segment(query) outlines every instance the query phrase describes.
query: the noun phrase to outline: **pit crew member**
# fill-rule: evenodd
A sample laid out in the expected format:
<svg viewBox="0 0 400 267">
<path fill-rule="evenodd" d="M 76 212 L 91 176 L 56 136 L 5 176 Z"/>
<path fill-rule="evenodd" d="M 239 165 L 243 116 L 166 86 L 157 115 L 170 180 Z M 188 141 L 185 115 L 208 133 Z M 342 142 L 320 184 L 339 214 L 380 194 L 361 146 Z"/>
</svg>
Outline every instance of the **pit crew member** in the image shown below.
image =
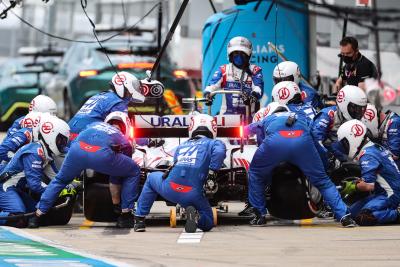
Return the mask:
<svg viewBox="0 0 400 267">
<path fill-rule="evenodd" d="M 303 102 L 312 106 L 316 110 L 323 109 L 323 104 L 321 100 L 320 96 L 316 90 L 301 80 L 301 72 L 299 67 L 297 63 L 290 61 L 285 61 L 278 64 L 274 69 L 273 74 L 273 80 L 275 85 L 282 81 L 290 81 L 294 82 L 298 85 L 300 89 Z"/>
<path fill-rule="evenodd" d="M 215 139 L 217 134 L 217 126 L 213 117 L 203 114 L 193 116 L 189 128 L 189 140 L 178 146 L 174 155 L 174 164 L 169 173 L 165 175 L 161 172 L 154 172 L 149 175 L 146 181 L 138 201 L 137 210 L 135 216 L 135 231 L 141 232 L 145 230 L 145 218 L 149 213 L 152 206 L 158 194 L 171 202 L 179 204 L 186 209 L 187 217 L 185 228 L 186 232 L 195 232 L 197 228 L 207 232 L 213 228 L 213 216 L 212 209 L 207 198 L 204 194 L 203 189 L 206 179 L 216 180 L 216 173 L 221 167 L 225 158 L 226 152 L 226 148 L 223 142 Z"/>
<path fill-rule="evenodd" d="M 273 101 L 274 101 L 287 106 L 290 111 L 297 113 L 301 112 L 305 114 L 310 120 L 310 121 L 314 119 L 316 112 L 314 108 L 311 105 L 303 103 L 301 91 L 299 87 L 295 82 L 287 81 L 283 81 L 278 83 L 273 87 L 272 92 L 272 97 Z"/>
<path fill-rule="evenodd" d="M 132 74 L 125 72 L 120 72 L 114 75 L 110 83 L 110 91 L 99 93 L 89 98 L 81 108 L 69 122 L 71 129 L 71 140 L 74 140 L 83 129 L 90 124 L 94 122 L 103 122 L 105 119 L 111 112 L 118 111 L 128 113 L 128 105 L 131 101 L 138 102 L 144 102 L 145 97 L 141 92 L 141 85 L 139 80 Z"/>
<path fill-rule="evenodd" d="M 322 109 L 316 116 L 312 125 L 312 134 L 315 141 L 322 160 L 326 169 L 338 166 L 339 162 L 347 161 L 347 157 L 343 152 L 337 141 L 337 130 L 341 124 L 342 124 L 346 121 L 353 119 L 361 119 L 363 116 L 367 106 L 367 96 L 363 90 L 355 86 L 347 85 L 340 90 L 337 95 L 336 102 L 337 105 Z"/>
<path fill-rule="evenodd" d="M 209 97 L 211 92 L 218 90 L 239 90 L 243 92 L 242 95 L 230 94 L 223 96 L 221 108 L 219 114 L 246 114 L 246 105 L 257 102 L 262 97 L 264 89 L 264 84 L 262 71 L 261 67 L 251 64 L 250 63 L 252 52 L 252 44 L 246 37 L 237 36 L 230 40 L 227 47 L 227 52 L 229 63 L 221 66 L 216 71 L 204 91 L 204 97 Z M 252 110 L 259 110 L 254 104 Z"/>
<path fill-rule="evenodd" d="M 69 133 L 69 127 L 67 123 L 60 119 L 52 116 L 50 123 L 42 124 L 39 130 L 39 137 L 37 142 L 33 142 L 20 148 L 12 159 L 0 174 L 0 216 L 4 216 L 15 215 L 34 211 L 36 203 L 44 191 L 46 186 L 41 182 L 44 177 L 44 168 L 53 160 L 52 157 L 57 156 L 63 153 L 68 141 Z M 16 221 L 8 221 L 7 225 L 18 227 L 26 227 L 26 220 L 21 219 Z M 2 224 L 6 223 L 4 220 Z"/>
<path fill-rule="evenodd" d="M 49 113 L 52 115 L 56 115 L 57 113 L 57 108 L 56 104 L 50 97 L 43 95 L 37 95 L 36 97 L 31 100 L 29 107 L 29 112 L 33 112 L 32 111 L 36 112 Z M 7 138 L 18 130 L 21 129 L 21 123 L 23 119 L 26 116 L 22 116 L 14 121 L 12 125 L 8 130 L 7 133 Z"/>
<path fill-rule="evenodd" d="M 389 110 L 385 112 L 376 108 L 377 107 L 369 103 L 362 119 L 362 121 L 367 127 L 371 132 L 373 136 L 374 142 L 380 144 L 390 152 L 398 167 L 400 167 L 400 116 L 396 113 Z"/>
<path fill-rule="evenodd" d="M 350 208 L 351 214 L 359 226 L 367 226 L 398 222 L 399 216 L 398 206 L 400 203 L 400 172 L 389 151 L 381 146 L 374 143 L 367 137 L 367 128 L 361 121 L 355 120 L 350 120 L 342 125 L 338 130 L 338 139 L 344 148 L 346 153 L 351 159 L 355 159 L 360 164 L 361 170 L 361 178 L 354 182 L 350 181 L 345 182 L 343 187 L 342 194 L 351 194 L 357 191 L 371 192 L 370 195 L 354 203 Z"/>
<path fill-rule="evenodd" d="M 340 221 L 344 227 L 352 227 L 356 225 L 351 218 L 347 208 L 335 186 L 327 175 L 325 171 L 312 137 L 307 119 L 303 116 L 290 112 L 277 112 L 264 119 L 261 123 L 265 136 L 263 142 L 256 152 L 250 165 L 249 172 L 249 191 L 248 193 L 250 205 L 254 207 L 255 215 L 250 224 L 253 226 L 262 226 L 266 224 L 266 207 L 265 188 L 271 185 L 273 169 L 283 162 L 289 162 L 300 168 L 303 173 L 309 180 L 321 193 L 325 201 L 333 210 L 336 220 Z"/>
<path fill-rule="evenodd" d="M 131 124 L 128 115 L 123 112 L 112 112 L 107 117 L 105 122 L 97 122 L 93 123 L 80 133 L 76 140 L 72 142 L 67 155 L 59 171 L 56 176 L 47 187 L 41 198 L 36 212 L 37 218 L 41 215 L 49 211 L 61 190 L 75 178 L 79 176 L 83 170 L 90 169 L 105 174 L 110 175 L 110 182 L 114 185 L 121 185 L 121 211 L 116 225 L 120 228 L 133 228 L 134 224 L 133 212 L 134 202 L 137 197 L 138 184 L 140 176 L 140 168 L 131 158 L 133 150 L 129 134 L 131 130 Z"/>
</svg>

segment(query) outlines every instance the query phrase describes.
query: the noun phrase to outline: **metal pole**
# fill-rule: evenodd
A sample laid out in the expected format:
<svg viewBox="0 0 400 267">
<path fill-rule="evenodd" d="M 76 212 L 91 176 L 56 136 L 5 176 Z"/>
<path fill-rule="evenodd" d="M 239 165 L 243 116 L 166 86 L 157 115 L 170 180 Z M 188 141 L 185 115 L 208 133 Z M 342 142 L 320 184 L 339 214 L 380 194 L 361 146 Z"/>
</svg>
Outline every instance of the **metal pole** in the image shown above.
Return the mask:
<svg viewBox="0 0 400 267">
<path fill-rule="evenodd" d="M 378 25 L 377 14 L 377 5 L 376 0 L 372 0 L 372 5 L 374 17 L 373 18 L 374 34 L 375 40 L 376 58 L 377 67 L 378 73 L 378 79 L 380 80 L 382 74 L 381 69 L 380 51 L 380 47 L 379 32 L 377 29 Z"/>
<path fill-rule="evenodd" d="M 158 20 L 157 39 L 157 50 L 160 51 L 161 51 L 161 47 L 162 29 L 163 11 L 163 1 L 160 1 L 160 3 L 158 13 Z M 161 99 L 159 98 L 157 98 L 156 102 L 156 114 L 158 114 L 160 113 L 160 109 Z M 161 68 L 157 68 L 156 73 L 156 78 L 159 82 L 161 79 Z"/>
<path fill-rule="evenodd" d="M 155 76 L 154 75 L 155 70 L 156 71 L 160 64 L 162 56 L 164 53 L 169 43 L 172 39 L 174 33 L 177 26 L 189 1 L 190 0 L 184 0 L 180 7 L 179 11 L 174 20 L 168 33 L 161 49 L 159 52 L 158 56 L 151 71 L 151 77 Z"/>
<path fill-rule="evenodd" d="M 348 14 L 346 14 L 346 18 L 344 20 L 343 25 L 342 36 L 342 40 L 345 36 L 346 38 L 347 28 L 348 18 Z M 340 77 L 342 73 L 342 69 L 343 61 L 342 57 L 340 57 L 339 68 L 338 73 L 338 77 Z"/>
</svg>

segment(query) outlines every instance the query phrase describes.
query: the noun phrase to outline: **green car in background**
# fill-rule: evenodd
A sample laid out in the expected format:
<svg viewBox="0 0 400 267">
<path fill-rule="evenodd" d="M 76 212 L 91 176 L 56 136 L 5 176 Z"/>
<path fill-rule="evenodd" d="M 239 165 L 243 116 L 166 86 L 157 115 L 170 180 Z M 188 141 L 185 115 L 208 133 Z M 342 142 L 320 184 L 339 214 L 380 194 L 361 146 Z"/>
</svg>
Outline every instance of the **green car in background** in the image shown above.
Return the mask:
<svg viewBox="0 0 400 267">
<path fill-rule="evenodd" d="M 68 120 L 78 111 L 88 98 L 100 92 L 108 90 L 110 81 L 117 71 L 125 71 L 134 74 L 138 79 L 142 79 L 146 78 L 145 71 L 151 69 L 155 60 L 158 51 L 154 41 L 125 36 L 120 36 L 102 43 L 104 50 L 96 43 L 75 43 L 68 49 L 59 67 L 59 71 L 49 82 L 45 88 L 45 94 L 51 97 L 57 104 L 60 116 Z M 192 97 L 197 89 L 193 89 L 193 82 L 187 77 L 183 77 L 181 72 L 177 73 L 172 63 L 166 57 L 162 60 L 160 80 L 165 86 L 168 92 L 168 100 L 164 97 L 157 99 L 147 98 L 144 104 L 137 104 L 129 110 L 135 112 L 154 114 L 157 110 L 156 106 L 159 106 L 158 112 L 165 114 L 182 114 L 183 112 L 179 100 L 183 97 Z M 113 66 L 110 65 L 107 54 L 112 62 Z"/>
<path fill-rule="evenodd" d="M 56 67 L 56 62 L 63 53 L 63 52 L 48 51 L 29 48 L 24 48 L 20 51 L 21 57 L 10 59 L 0 65 L 0 130 L 5 130 L 11 125 L 14 120 L 26 114 L 28 111 L 30 101 L 37 95 L 41 93 L 44 85 L 50 78 Z"/>
</svg>

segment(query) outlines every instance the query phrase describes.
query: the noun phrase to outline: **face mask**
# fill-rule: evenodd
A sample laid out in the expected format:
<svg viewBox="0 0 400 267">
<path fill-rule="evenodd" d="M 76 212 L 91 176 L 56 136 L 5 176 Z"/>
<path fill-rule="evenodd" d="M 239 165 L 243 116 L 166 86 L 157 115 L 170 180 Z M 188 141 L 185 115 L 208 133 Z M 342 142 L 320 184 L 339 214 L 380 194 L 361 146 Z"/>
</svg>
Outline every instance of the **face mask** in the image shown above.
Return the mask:
<svg viewBox="0 0 400 267">
<path fill-rule="evenodd" d="M 349 64 L 353 63 L 353 58 L 349 56 L 342 56 L 343 62 L 347 64 Z"/>
<path fill-rule="evenodd" d="M 239 54 L 238 55 L 234 55 L 233 58 L 233 64 L 238 67 L 240 68 L 243 67 L 245 61 L 244 60 L 243 56 Z"/>
</svg>

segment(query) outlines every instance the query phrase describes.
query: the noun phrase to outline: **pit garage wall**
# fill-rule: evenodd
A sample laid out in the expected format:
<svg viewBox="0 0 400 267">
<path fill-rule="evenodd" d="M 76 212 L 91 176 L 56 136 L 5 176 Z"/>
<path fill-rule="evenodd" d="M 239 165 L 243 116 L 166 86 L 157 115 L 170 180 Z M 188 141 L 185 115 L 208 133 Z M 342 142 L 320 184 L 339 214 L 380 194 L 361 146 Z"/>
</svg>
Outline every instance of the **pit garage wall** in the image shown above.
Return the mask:
<svg viewBox="0 0 400 267">
<path fill-rule="evenodd" d="M 202 46 L 203 62 L 202 68 L 203 88 L 208 84 L 218 66 L 227 63 L 227 59 L 226 48 L 227 44 L 232 37 L 240 35 L 250 39 L 253 44 L 253 54 L 251 62 L 261 66 L 263 70 L 265 86 L 265 96 L 262 101 L 262 105 L 266 104 L 270 98 L 271 92 L 273 86 L 272 79 L 272 72 L 277 63 L 283 61 L 278 58 L 273 50 L 268 47 L 268 42 L 275 43 L 275 19 L 277 17 L 276 42 L 278 49 L 288 58 L 298 63 L 304 76 L 308 77 L 309 73 L 309 20 L 307 14 L 298 13 L 278 5 L 278 12 L 276 17 L 275 6 L 272 9 L 267 20 L 263 20 L 271 4 L 271 0 L 267 0 L 262 2 L 257 11 L 253 11 L 257 2 L 253 2 L 246 5 L 232 7 L 232 8 L 216 14 L 210 17 L 205 24 L 203 31 L 203 42 Z M 219 104 L 213 105 L 213 112 L 214 114 L 219 110 L 220 100 L 216 99 Z M 286 0 L 292 4 L 296 3 L 303 7 L 305 5 L 292 0 Z"/>
</svg>

